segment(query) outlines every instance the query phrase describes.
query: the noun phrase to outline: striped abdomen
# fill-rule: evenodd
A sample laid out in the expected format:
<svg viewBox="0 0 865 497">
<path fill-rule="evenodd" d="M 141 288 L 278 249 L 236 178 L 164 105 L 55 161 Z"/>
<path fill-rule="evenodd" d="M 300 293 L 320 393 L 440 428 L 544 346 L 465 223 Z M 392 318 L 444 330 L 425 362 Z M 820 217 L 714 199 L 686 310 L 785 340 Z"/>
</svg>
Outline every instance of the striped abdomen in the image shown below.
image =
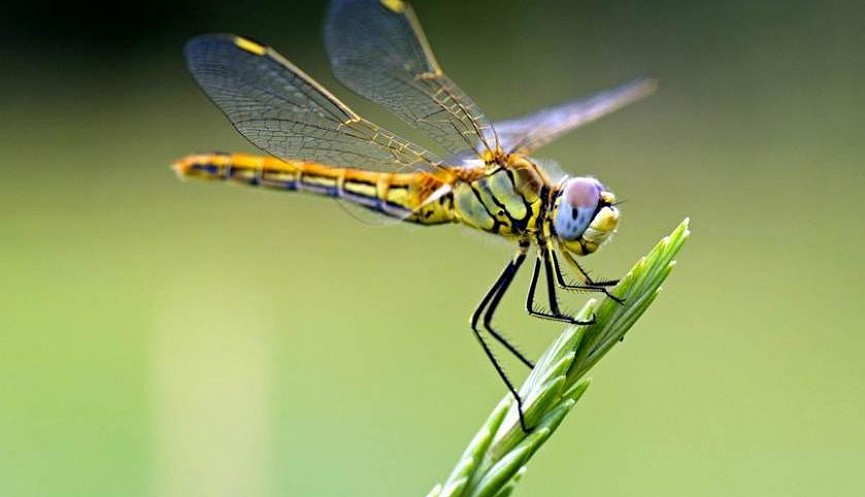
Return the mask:
<svg viewBox="0 0 865 497">
<path fill-rule="evenodd" d="M 267 156 L 259 156 L 237 153 L 214 153 L 188 156 L 175 163 L 173 167 L 180 176 L 212 180 L 228 180 L 246 185 L 286 191 L 305 191 L 325 196 L 344 199 L 374 211 L 393 217 L 422 224 L 440 224 L 454 221 L 452 195 L 448 193 L 439 197 L 433 202 L 423 203 L 431 194 L 443 186 L 443 182 L 432 175 L 424 172 L 400 173 L 385 173 L 347 168 L 332 167 L 312 162 L 294 161 L 288 162 Z"/>
</svg>

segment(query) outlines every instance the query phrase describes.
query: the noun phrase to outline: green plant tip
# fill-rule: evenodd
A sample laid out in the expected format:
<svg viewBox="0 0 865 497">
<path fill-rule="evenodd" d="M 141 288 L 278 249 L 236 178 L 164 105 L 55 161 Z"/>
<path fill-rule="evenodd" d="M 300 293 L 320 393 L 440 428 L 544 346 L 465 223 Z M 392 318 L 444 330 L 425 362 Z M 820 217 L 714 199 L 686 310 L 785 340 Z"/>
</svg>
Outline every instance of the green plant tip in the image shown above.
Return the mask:
<svg viewBox="0 0 865 497">
<path fill-rule="evenodd" d="M 623 303 L 605 297 L 600 302 L 590 299 L 577 314 L 577 319 L 587 319 L 595 313 L 595 324 L 581 327 L 568 326 L 543 354 L 519 391 L 526 402 L 526 417 L 535 428 L 529 433 L 524 433 L 520 427 L 516 403 L 509 394 L 497 405 L 469 445 L 446 481 L 434 487 L 426 497 L 508 497 L 526 472 L 526 465 L 533 455 L 554 432 L 586 390 L 591 381 L 584 376 L 604 355 L 622 339 L 660 293 L 661 286 L 676 264 L 674 259 L 690 235 L 688 217 L 670 235 L 666 236 L 645 256 L 641 257 L 612 291 Z"/>
</svg>

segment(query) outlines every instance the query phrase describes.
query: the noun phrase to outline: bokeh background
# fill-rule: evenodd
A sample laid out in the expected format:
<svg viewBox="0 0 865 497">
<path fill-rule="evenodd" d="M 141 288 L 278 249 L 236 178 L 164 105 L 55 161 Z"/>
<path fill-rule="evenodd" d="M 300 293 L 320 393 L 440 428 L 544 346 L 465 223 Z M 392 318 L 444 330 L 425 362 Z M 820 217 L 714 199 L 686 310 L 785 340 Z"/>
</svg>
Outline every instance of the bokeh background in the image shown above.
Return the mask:
<svg viewBox="0 0 865 497">
<path fill-rule="evenodd" d="M 214 31 L 242 32 L 273 45 L 367 116 L 422 142 L 422 137 L 333 83 L 319 33 L 325 2 L 136 1 L 109 6 L 43 1 L 15 2 L 0 19 L 0 158 L 0 496 L 264 496 L 421 495 L 446 476 L 471 434 L 505 391 L 466 327 L 468 314 L 511 254 L 511 246 L 457 227 L 376 229 L 357 222 L 328 200 L 177 180 L 167 165 L 189 152 L 252 149 L 199 92 L 185 70 L 180 47 L 192 35 Z M 858 496 L 865 494 L 865 412 L 862 305 L 865 294 L 865 175 L 863 171 L 865 10 L 858 1 L 568 1 L 530 2 L 416 0 L 416 9 L 443 67 L 496 120 L 644 75 L 660 78 L 658 94 L 567 137 L 542 151 L 572 173 L 596 175 L 627 201 L 616 241 L 586 262 L 600 275 L 618 276 L 684 217 L 691 216 L 693 234 L 662 296 L 624 342 L 593 371 L 594 385 L 559 432 L 533 461 L 518 495 Z M 502 306 L 497 323 L 534 355 L 559 333 L 561 327 L 531 319 L 522 313 L 524 274 Z"/>
</svg>

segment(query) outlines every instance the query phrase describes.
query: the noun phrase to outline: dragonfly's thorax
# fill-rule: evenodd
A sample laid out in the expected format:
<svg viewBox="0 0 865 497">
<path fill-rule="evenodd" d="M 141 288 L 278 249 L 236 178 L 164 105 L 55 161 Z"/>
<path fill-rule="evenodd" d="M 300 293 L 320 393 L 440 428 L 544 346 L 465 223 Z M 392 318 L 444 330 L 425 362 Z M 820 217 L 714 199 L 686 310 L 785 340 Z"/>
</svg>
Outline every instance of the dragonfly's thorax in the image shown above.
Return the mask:
<svg viewBox="0 0 865 497">
<path fill-rule="evenodd" d="M 539 228 L 539 220 L 544 210 L 550 185 L 544 173 L 526 157 L 516 154 L 512 154 L 497 161 L 493 161 L 481 166 L 457 170 L 458 178 L 453 187 L 455 217 L 458 221 L 482 230 L 508 237 L 524 237 L 536 232 Z"/>
</svg>

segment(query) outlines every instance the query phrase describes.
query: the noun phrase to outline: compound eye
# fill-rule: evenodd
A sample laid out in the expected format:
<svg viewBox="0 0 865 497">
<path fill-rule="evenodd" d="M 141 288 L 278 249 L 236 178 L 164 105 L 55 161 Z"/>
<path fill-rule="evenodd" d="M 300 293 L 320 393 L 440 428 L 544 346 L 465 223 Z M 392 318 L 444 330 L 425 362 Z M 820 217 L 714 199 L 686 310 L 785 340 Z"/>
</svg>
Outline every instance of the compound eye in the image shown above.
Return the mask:
<svg viewBox="0 0 865 497">
<path fill-rule="evenodd" d="M 555 228 L 559 237 L 565 240 L 576 240 L 582 235 L 591 222 L 597 209 L 601 197 L 601 193 L 604 189 L 600 182 L 592 178 L 575 178 L 567 181 L 563 187 L 558 203 L 554 222 Z"/>
</svg>

